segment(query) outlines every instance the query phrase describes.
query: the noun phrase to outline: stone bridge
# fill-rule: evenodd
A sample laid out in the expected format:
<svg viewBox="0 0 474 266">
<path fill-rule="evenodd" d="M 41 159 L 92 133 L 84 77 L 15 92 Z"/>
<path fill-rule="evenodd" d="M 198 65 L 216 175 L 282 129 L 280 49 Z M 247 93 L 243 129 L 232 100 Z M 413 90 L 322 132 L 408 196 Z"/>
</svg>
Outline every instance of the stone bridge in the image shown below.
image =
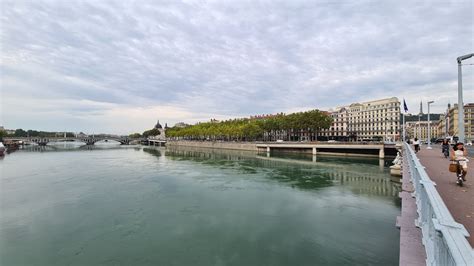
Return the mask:
<svg viewBox="0 0 474 266">
<path fill-rule="evenodd" d="M 42 146 L 46 145 L 50 142 L 82 142 L 88 145 L 94 145 L 97 141 L 111 140 L 119 142 L 122 145 L 126 145 L 130 144 L 131 139 L 127 137 L 123 137 L 117 136 L 118 137 L 110 136 L 86 136 L 82 137 L 9 137 L 2 139 L 6 142 L 19 142 L 21 141 L 25 143 L 35 143 Z"/>
</svg>

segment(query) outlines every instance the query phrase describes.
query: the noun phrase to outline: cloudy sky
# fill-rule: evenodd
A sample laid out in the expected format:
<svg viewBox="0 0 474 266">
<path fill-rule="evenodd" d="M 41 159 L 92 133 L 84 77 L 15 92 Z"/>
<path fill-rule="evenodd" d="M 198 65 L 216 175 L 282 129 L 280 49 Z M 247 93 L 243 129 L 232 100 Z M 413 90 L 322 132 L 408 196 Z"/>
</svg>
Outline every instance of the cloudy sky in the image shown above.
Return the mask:
<svg viewBox="0 0 474 266">
<path fill-rule="evenodd" d="M 46 1 L 0 0 L 0 51 L 1 107 L 0 124 L 8 128 L 15 128 L 96 133 L 124 133 L 140 132 L 153 126 L 157 119 L 170 125 L 180 121 L 191 123 L 209 120 L 281 112 L 290 112 L 316 108 L 325 109 L 355 102 L 395 96 L 406 100 L 410 111 L 417 112 L 421 101 L 435 100 L 432 111 L 441 112 L 449 102 L 457 102 L 457 56 L 474 52 L 473 1 L 344 1 L 340 0 L 304 1 L 102 1 Z M 474 59 L 468 59 L 463 67 L 465 102 L 474 102 Z"/>
</svg>

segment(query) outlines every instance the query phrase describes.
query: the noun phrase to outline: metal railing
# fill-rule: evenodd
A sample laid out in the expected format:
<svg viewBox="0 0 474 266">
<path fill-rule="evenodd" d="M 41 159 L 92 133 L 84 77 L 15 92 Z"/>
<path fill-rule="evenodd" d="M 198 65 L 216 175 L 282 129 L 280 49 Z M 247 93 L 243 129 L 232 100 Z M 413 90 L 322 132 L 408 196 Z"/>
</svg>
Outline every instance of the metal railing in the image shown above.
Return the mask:
<svg viewBox="0 0 474 266">
<path fill-rule="evenodd" d="M 410 176 L 415 189 L 413 194 L 416 198 L 418 217 L 416 224 L 422 231 L 422 239 L 427 255 L 426 265 L 438 265 L 442 266 L 451 265 L 463 265 L 470 266 L 474 265 L 474 250 L 470 245 L 466 238 L 469 234 L 463 225 L 456 222 L 447 208 L 435 187 L 436 185 L 429 177 L 409 144 L 404 143 L 404 154 L 407 158 Z"/>
</svg>

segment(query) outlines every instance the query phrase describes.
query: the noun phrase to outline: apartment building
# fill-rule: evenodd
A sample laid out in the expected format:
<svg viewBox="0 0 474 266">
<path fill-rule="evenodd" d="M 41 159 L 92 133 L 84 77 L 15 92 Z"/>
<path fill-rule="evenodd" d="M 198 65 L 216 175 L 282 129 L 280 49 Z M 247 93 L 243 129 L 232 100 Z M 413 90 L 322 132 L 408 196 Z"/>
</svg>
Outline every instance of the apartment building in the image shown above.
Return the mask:
<svg viewBox="0 0 474 266">
<path fill-rule="evenodd" d="M 438 137 L 442 138 L 448 136 L 458 136 L 459 132 L 458 133 L 458 128 L 459 123 L 458 118 L 458 105 L 454 104 L 453 106 L 449 105 L 447 110 L 444 116 L 440 119 L 439 126 L 443 131 L 438 131 Z M 469 103 L 464 106 L 464 122 L 465 140 L 470 142 L 474 141 L 474 103 Z"/>
<path fill-rule="evenodd" d="M 433 138 L 438 138 L 439 134 L 440 126 L 439 128 L 440 121 L 430 121 L 432 122 L 424 121 L 411 121 L 405 123 L 406 125 L 406 133 L 408 138 L 412 139 L 417 138 L 421 140 L 426 141 Z M 430 125 L 430 132 L 428 132 L 428 125 Z"/>
<path fill-rule="evenodd" d="M 320 135 L 329 139 L 342 140 L 354 140 L 358 141 L 369 140 L 398 140 L 400 137 L 400 101 L 395 97 L 383 99 L 359 103 L 354 103 L 347 106 L 339 107 L 329 113 L 333 119 L 333 123 L 329 129 L 322 131 Z"/>
</svg>

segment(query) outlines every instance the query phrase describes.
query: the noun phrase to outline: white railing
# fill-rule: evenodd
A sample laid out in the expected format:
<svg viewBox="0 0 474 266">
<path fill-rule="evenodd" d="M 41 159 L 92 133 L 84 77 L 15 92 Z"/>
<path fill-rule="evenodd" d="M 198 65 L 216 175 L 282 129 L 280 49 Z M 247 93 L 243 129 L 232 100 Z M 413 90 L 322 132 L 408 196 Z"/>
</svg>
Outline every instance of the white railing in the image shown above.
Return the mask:
<svg viewBox="0 0 474 266">
<path fill-rule="evenodd" d="M 404 156 L 407 156 L 408 168 L 415 191 L 413 194 L 416 198 L 417 211 L 419 217 L 416 222 L 417 226 L 422 229 L 422 240 L 426 250 L 427 258 L 426 264 L 443 266 L 452 265 L 463 265 L 470 266 L 474 265 L 474 250 L 470 245 L 466 238 L 469 234 L 463 225 L 455 222 L 451 214 L 436 189 L 436 185 L 429 177 L 411 147 L 406 143 L 404 143 Z"/>
</svg>

